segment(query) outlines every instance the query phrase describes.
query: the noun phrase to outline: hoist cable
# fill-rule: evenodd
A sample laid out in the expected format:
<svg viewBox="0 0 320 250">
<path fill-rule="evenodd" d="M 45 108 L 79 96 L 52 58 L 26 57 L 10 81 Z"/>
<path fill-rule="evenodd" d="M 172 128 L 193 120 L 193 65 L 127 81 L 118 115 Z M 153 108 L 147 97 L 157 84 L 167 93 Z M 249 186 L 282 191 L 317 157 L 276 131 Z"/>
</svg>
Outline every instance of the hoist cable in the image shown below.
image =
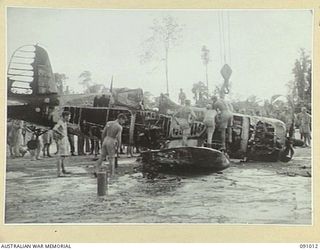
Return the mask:
<svg viewBox="0 0 320 250">
<path fill-rule="evenodd" d="M 225 32 L 225 21 L 224 14 L 223 12 L 221 13 L 222 19 L 222 30 L 223 46 L 223 52 L 224 64 L 226 64 L 226 43 L 225 39 L 226 41 Z"/>
<path fill-rule="evenodd" d="M 231 58 L 231 43 L 230 32 L 231 34 L 230 29 L 230 14 L 228 11 L 227 15 L 228 19 L 228 32 L 227 30 L 228 36 L 228 47 L 229 61 L 230 65 L 232 63 Z"/>
<path fill-rule="evenodd" d="M 219 40 L 220 56 L 220 62 L 222 65 L 223 60 L 222 41 L 222 37 L 221 22 L 221 14 L 219 10 L 218 12 L 218 16 L 217 14 L 218 18 L 219 34 Z"/>
</svg>

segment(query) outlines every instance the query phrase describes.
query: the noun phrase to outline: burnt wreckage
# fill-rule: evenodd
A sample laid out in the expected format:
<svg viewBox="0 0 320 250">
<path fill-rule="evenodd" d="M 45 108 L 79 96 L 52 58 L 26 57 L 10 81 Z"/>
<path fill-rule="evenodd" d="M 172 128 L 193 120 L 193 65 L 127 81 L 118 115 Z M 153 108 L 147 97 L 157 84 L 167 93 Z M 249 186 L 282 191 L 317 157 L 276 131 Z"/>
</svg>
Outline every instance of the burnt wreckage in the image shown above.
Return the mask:
<svg viewBox="0 0 320 250">
<path fill-rule="evenodd" d="M 128 118 L 126 123 L 123 127 L 123 131 L 122 140 L 125 145 L 134 146 L 142 148 L 146 151 L 142 153 L 144 159 L 148 160 L 157 158 L 159 162 L 167 162 L 167 164 L 179 164 L 184 161 L 185 156 L 190 158 L 190 153 L 185 152 L 179 148 L 179 143 L 182 138 L 182 132 L 180 128 L 176 123 L 172 116 L 161 114 L 159 112 L 120 107 L 107 108 L 101 107 L 78 107 L 70 106 L 63 109 L 70 111 L 72 115 L 70 127 L 72 127 L 72 133 L 98 137 L 106 122 L 115 119 L 119 113 L 124 113 Z M 261 117 L 249 116 L 241 114 L 233 114 L 233 124 L 227 131 L 227 138 L 231 136 L 231 141 L 227 141 L 227 152 L 230 158 L 263 161 L 289 161 L 292 156 L 288 157 L 287 146 L 286 129 L 285 124 L 281 121 L 276 119 Z M 188 137 L 190 144 L 190 150 L 185 151 L 193 151 L 193 147 L 201 147 L 205 143 L 206 135 L 206 127 L 202 121 L 204 116 L 205 109 L 195 108 L 195 112 L 197 115 L 197 120 L 191 124 L 191 131 Z M 213 135 L 212 148 L 217 151 L 221 146 L 221 141 L 217 130 Z M 199 163 L 200 158 L 194 153 L 198 166 L 202 166 Z M 212 168 L 219 171 L 220 167 L 217 166 Z M 167 159 L 172 159 L 171 163 Z"/>
<path fill-rule="evenodd" d="M 179 148 L 179 141 L 182 137 L 182 131 L 170 115 L 163 114 L 163 106 L 168 105 L 178 109 L 178 105 L 169 100 L 166 96 L 162 95 L 160 102 L 159 112 L 141 109 L 141 103 L 143 99 L 143 91 L 139 89 L 112 89 L 112 96 L 114 100 L 111 107 L 93 107 L 74 105 L 65 101 L 65 96 L 58 96 L 57 88 L 47 52 L 41 47 L 37 45 L 19 47 L 13 54 L 9 63 L 8 72 L 7 115 L 9 119 L 20 119 L 35 125 L 50 128 L 55 125 L 59 112 L 66 110 L 71 112 L 71 118 L 68 129 L 69 132 L 76 135 L 80 134 L 92 138 L 100 139 L 102 130 L 107 121 L 115 120 L 119 113 L 124 113 L 128 118 L 123 128 L 122 141 L 125 145 L 138 147 L 142 149 L 142 161 L 147 168 L 158 163 L 165 168 L 186 166 L 190 170 L 190 164 L 200 169 L 208 170 L 206 163 L 210 162 L 211 171 L 219 171 L 229 166 L 228 157 L 218 150 L 221 144 L 219 133 L 215 132 L 212 143 L 212 148 L 204 148 L 206 127 L 203 122 L 205 109 L 193 108 L 198 118 L 191 124 L 191 132 L 188 138 L 191 147 Z M 249 116 L 240 114 L 233 114 L 233 124 L 228 130 L 227 138 L 232 138 L 227 143 L 227 152 L 230 158 L 269 161 L 289 161 L 293 153 L 288 151 L 289 145 L 286 135 L 286 129 L 284 123 L 275 119 Z M 38 129 L 33 129 L 34 133 L 40 133 Z M 200 159 L 206 159 L 203 163 Z"/>
</svg>

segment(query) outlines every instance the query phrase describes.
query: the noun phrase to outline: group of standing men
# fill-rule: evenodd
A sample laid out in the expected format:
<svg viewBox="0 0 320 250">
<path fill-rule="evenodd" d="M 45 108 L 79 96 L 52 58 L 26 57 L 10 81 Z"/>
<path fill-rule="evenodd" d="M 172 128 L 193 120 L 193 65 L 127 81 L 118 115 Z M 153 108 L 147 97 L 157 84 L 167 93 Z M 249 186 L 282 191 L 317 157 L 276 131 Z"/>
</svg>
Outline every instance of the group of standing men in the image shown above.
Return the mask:
<svg viewBox="0 0 320 250">
<path fill-rule="evenodd" d="M 221 150 L 224 151 L 226 150 L 226 131 L 230 126 L 232 122 L 232 115 L 233 109 L 232 105 L 225 100 L 225 94 L 222 92 L 219 99 L 212 96 L 211 103 L 207 105 L 207 109 L 205 113 L 205 116 L 203 121 L 207 128 L 207 146 L 211 147 L 213 135 L 216 129 L 218 129 L 220 133 L 221 143 Z M 191 127 L 191 123 L 196 119 L 196 115 L 192 109 L 190 100 L 187 100 L 185 94 L 182 89 L 180 89 L 179 100 L 180 104 L 184 104 L 184 106 L 173 115 L 177 123 L 180 127 L 182 131 L 182 146 L 187 146 L 188 142 L 187 140 L 190 133 Z"/>
<path fill-rule="evenodd" d="M 220 98 L 212 97 L 211 103 L 207 105 L 207 109 L 205 113 L 205 116 L 203 121 L 207 128 L 207 144 L 210 148 L 213 136 L 216 129 L 220 130 L 221 146 L 221 150 L 226 150 L 226 141 L 232 139 L 230 138 L 226 138 L 226 132 L 230 127 L 232 120 L 233 106 L 225 100 L 225 96 L 224 92 L 220 92 Z M 190 100 L 186 100 L 186 95 L 181 88 L 178 99 L 180 104 L 184 105 L 174 116 L 176 120 L 182 131 L 183 138 L 182 143 L 183 146 L 187 146 L 187 138 L 190 133 L 190 127 L 192 122 L 196 117 L 190 105 Z M 302 107 L 301 112 L 295 115 L 295 124 L 298 128 L 305 147 L 311 147 L 311 115 L 307 111 L 306 107 Z M 229 137 L 231 134 L 229 130 Z"/>
<path fill-rule="evenodd" d="M 57 146 L 57 150 L 56 154 L 58 155 L 57 164 L 57 176 L 62 177 L 69 173 L 65 167 L 65 159 L 72 154 L 71 144 L 69 138 L 70 134 L 68 132 L 68 123 L 71 117 L 70 111 L 63 111 L 60 118 L 52 130 L 49 130 L 42 134 L 42 142 L 40 142 L 38 135 L 36 139 L 32 137 L 31 141 L 35 143 L 33 150 L 29 150 L 32 155 L 38 158 L 41 147 L 43 150 L 43 154 L 51 158 L 50 151 L 50 146 L 53 140 L 55 140 Z M 102 163 L 108 156 L 109 164 L 109 172 L 111 177 L 114 173 L 115 165 L 115 157 L 121 144 L 122 126 L 126 120 L 126 116 L 120 113 L 115 121 L 108 121 L 104 129 L 101 138 L 102 143 L 101 150 L 101 154 L 95 169 L 95 173 L 101 170 Z M 14 156 L 19 157 L 23 156 L 21 152 L 21 146 L 23 143 L 23 137 L 22 132 L 24 128 L 23 121 L 12 120 L 12 124 L 8 125 L 8 133 L 7 137 L 11 155 Z"/>
<path fill-rule="evenodd" d="M 233 109 L 232 105 L 227 102 L 224 98 L 224 93 L 220 93 L 220 98 L 213 97 L 207 107 L 203 121 L 207 128 L 207 145 L 211 147 L 214 132 L 217 128 L 220 133 L 222 151 L 226 151 L 226 132 L 232 123 Z M 72 140 L 70 144 L 70 140 L 67 125 L 71 117 L 70 111 L 63 111 L 60 119 L 56 124 L 52 130 L 44 133 L 42 137 L 43 143 L 43 154 L 51 157 L 49 150 L 53 139 L 57 145 L 57 153 L 59 157 L 57 161 L 57 172 L 58 178 L 68 173 L 65 168 L 65 158 L 75 151 L 69 147 L 74 147 Z M 111 177 L 114 173 L 115 165 L 115 158 L 118 149 L 121 145 L 122 127 L 126 120 L 126 116 L 120 113 L 115 121 L 111 121 L 107 122 L 101 136 L 101 154 L 95 169 L 95 174 L 101 170 L 102 163 L 108 155 L 109 165 L 109 172 Z M 180 103 L 184 102 L 184 106 L 177 111 L 173 116 L 182 131 L 182 146 L 188 146 L 188 135 L 190 135 L 191 125 L 196 118 L 195 114 L 191 107 L 191 103 L 181 89 L 179 97 Z M 23 125 L 23 121 L 13 121 L 11 127 L 8 127 L 8 142 L 11 154 L 21 156 L 22 153 L 20 147 L 23 139 L 22 135 Z M 311 120 L 311 116 L 307 113 L 306 108 L 302 108 L 302 111 L 297 116 L 296 122 L 300 129 L 300 132 L 306 146 L 310 146 L 311 133 L 310 128 Z M 39 153 L 39 144 L 37 150 Z"/>
<path fill-rule="evenodd" d="M 111 121 L 107 122 L 102 134 L 101 139 L 102 140 L 101 153 L 99 160 L 97 162 L 95 172 L 94 174 L 101 170 L 101 166 L 103 161 L 108 157 L 109 163 L 109 170 L 110 176 L 114 175 L 115 167 L 115 158 L 118 148 L 121 144 L 122 129 L 122 125 L 126 122 L 126 116 L 120 113 L 115 121 Z M 59 156 L 57 163 L 57 173 L 58 177 L 64 176 L 66 174 L 71 173 L 66 171 L 65 166 L 65 158 L 70 155 L 70 145 L 68 139 L 67 123 L 68 123 L 72 115 L 67 111 L 63 111 L 61 118 L 54 127 L 53 130 L 54 135 L 58 140 L 59 152 Z"/>
<path fill-rule="evenodd" d="M 46 143 L 44 147 L 40 140 L 40 135 L 44 133 L 39 129 L 34 129 L 36 128 L 31 126 L 28 128 L 24 122 L 20 120 L 12 120 L 7 122 L 7 144 L 9 148 L 10 157 L 15 158 L 23 157 L 29 151 L 33 161 L 39 159 L 40 152 L 43 146 L 43 150 L 47 150 L 44 148 L 48 145 Z M 45 142 L 48 139 L 44 139 Z"/>
</svg>

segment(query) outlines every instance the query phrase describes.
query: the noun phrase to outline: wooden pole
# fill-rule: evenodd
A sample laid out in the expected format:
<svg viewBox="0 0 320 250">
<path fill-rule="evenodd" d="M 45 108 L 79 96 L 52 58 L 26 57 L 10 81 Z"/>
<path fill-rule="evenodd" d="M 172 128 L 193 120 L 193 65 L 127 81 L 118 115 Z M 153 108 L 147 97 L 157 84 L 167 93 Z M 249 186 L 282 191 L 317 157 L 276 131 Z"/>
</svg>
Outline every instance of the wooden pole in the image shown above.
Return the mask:
<svg viewBox="0 0 320 250">
<path fill-rule="evenodd" d="M 107 181 L 106 172 L 97 172 L 97 190 L 98 196 L 105 196 L 106 194 L 106 185 Z"/>
<path fill-rule="evenodd" d="M 167 94 L 169 97 L 169 74 L 168 63 L 169 49 L 170 48 L 166 47 L 165 54 L 165 65 L 166 81 L 166 86 Z"/>
</svg>

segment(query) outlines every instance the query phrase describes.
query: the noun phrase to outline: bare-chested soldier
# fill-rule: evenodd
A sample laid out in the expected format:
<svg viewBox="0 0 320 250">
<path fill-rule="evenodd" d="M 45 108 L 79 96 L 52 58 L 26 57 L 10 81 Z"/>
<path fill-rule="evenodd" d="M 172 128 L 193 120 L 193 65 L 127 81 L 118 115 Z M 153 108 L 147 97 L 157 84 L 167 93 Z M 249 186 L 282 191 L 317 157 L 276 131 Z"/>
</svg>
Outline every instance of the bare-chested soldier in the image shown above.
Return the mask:
<svg viewBox="0 0 320 250">
<path fill-rule="evenodd" d="M 217 126 L 220 132 L 221 138 L 222 146 L 220 150 L 225 151 L 226 151 L 226 130 L 229 129 L 228 133 L 229 137 L 228 136 L 228 140 L 230 143 L 232 139 L 231 136 L 231 128 L 230 126 L 232 122 L 233 114 L 232 115 L 233 110 L 233 106 L 224 99 L 225 98 L 225 94 L 226 93 L 222 92 L 220 94 L 220 98 L 214 103 L 214 107 L 217 111 L 218 115 L 216 116 Z"/>
<path fill-rule="evenodd" d="M 119 114 L 116 120 L 107 122 L 107 123 L 103 131 L 101 138 L 102 141 L 101 154 L 96 166 L 96 171 L 95 175 L 100 169 L 101 171 L 101 166 L 104 159 L 105 159 L 108 155 L 110 176 L 114 176 L 115 161 L 115 157 L 117 150 L 117 149 L 121 144 L 122 126 L 125 122 L 127 117 L 123 114 Z"/>
<path fill-rule="evenodd" d="M 190 100 L 185 100 L 185 106 L 182 107 L 179 111 L 174 114 L 174 117 L 177 123 L 180 127 L 182 131 L 182 146 L 188 146 L 188 135 L 190 135 L 190 132 L 191 128 L 190 124 L 195 118 L 196 120 L 196 116 L 194 112 L 191 108 L 191 104 Z"/>
</svg>

